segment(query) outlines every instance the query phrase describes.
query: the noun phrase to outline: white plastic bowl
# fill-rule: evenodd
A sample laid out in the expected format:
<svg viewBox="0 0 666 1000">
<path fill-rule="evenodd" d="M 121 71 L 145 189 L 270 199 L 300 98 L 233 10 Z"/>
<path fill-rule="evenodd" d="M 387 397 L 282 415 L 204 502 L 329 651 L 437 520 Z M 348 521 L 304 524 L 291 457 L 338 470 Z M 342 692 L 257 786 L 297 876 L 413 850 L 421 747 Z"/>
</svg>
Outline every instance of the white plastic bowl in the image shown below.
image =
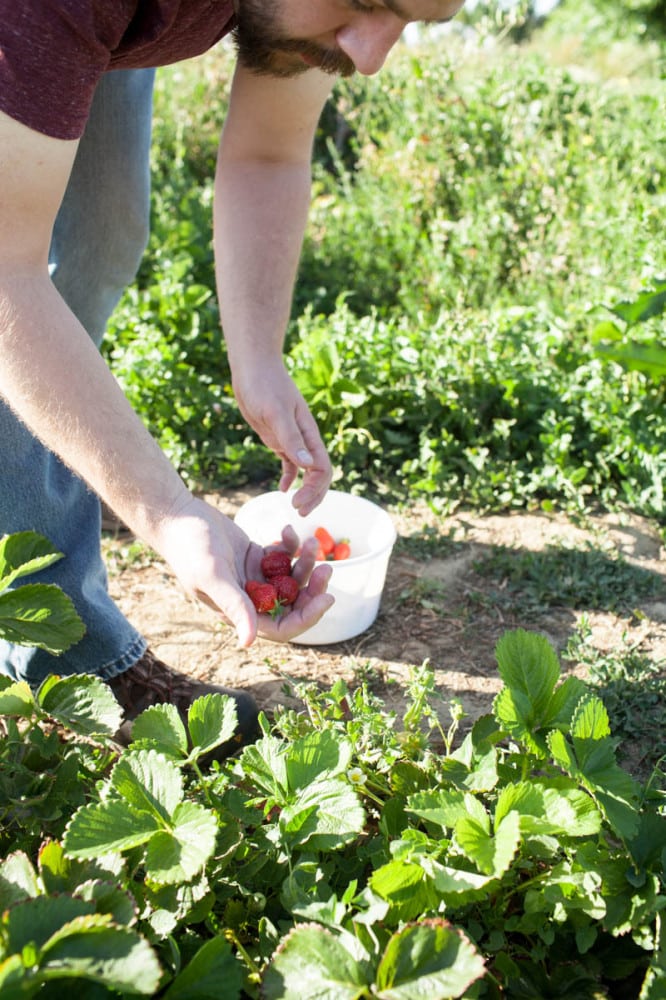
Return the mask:
<svg viewBox="0 0 666 1000">
<path fill-rule="evenodd" d="M 249 500 L 236 514 L 235 521 L 252 540 L 263 546 L 268 545 L 279 539 L 281 530 L 290 523 L 302 542 L 313 535 L 317 526 L 325 527 L 336 540 L 347 539 L 350 545 L 350 559 L 330 562 L 332 573 L 327 591 L 335 597 L 335 603 L 316 625 L 294 638 L 293 642 L 310 645 L 320 645 L 344 641 L 358 635 L 370 627 L 377 618 L 389 560 L 396 538 L 396 530 L 388 514 L 370 500 L 332 489 L 317 508 L 303 519 L 292 506 L 292 493 L 270 492 Z"/>
</svg>

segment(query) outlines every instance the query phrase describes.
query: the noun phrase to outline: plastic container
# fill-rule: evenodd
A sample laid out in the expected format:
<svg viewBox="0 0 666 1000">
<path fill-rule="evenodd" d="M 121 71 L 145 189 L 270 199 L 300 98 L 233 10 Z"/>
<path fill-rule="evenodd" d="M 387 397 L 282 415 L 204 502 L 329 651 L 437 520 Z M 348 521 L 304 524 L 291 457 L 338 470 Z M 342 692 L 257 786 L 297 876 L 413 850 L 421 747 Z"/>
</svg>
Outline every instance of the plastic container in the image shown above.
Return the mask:
<svg viewBox="0 0 666 1000">
<path fill-rule="evenodd" d="M 341 642 L 360 634 L 372 625 L 378 613 L 389 560 L 396 538 L 396 530 L 390 517 L 383 509 L 366 499 L 343 492 L 330 490 L 317 508 L 304 519 L 292 507 L 292 493 L 270 492 L 249 500 L 236 514 L 235 521 L 252 540 L 263 546 L 276 542 L 285 525 L 292 524 L 302 542 L 313 535 L 317 526 L 325 527 L 336 540 L 344 538 L 350 542 L 351 554 L 349 559 L 329 563 L 333 571 L 327 590 L 335 597 L 335 604 L 314 626 L 293 639 L 297 644 L 318 645 Z"/>
</svg>

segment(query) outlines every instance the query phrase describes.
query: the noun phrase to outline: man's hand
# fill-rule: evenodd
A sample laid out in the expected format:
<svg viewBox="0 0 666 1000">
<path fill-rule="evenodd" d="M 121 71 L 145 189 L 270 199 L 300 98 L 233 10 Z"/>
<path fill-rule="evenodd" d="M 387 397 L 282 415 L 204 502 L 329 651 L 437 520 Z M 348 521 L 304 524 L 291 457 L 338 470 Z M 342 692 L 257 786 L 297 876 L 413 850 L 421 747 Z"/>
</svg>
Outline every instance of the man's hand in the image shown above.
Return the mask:
<svg viewBox="0 0 666 1000">
<path fill-rule="evenodd" d="M 267 615 L 258 615 L 244 588 L 246 580 L 261 577 L 260 563 L 265 550 L 251 541 L 244 532 L 227 517 L 210 505 L 192 497 L 184 506 L 165 519 L 155 548 L 169 564 L 187 593 L 206 604 L 225 618 L 235 627 L 240 646 L 249 646 L 257 635 L 276 641 L 288 641 L 313 626 L 334 603 L 334 598 L 325 592 L 332 568 L 324 564 L 315 567 L 315 542 L 305 544 L 301 555 L 294 565 L 293 572 L 301 590 L 296 603 L 275 620 Z M 288 527 L 282 532 L 282 546 L 293 556 L 298 545 L 296 533 Z"/>
<path fill-rule="evenodd" d="M 331 463 L 315 421 L 305 401 L 287 372 L 280 357 L 271 367 L 264 360 L 234 376 L 234 392 L 242 414 L 267 446 L 279 456 L 282 462 L 281 490 L 286 491 L 291 487 L 300 469 L 304 469 L 303 482 L 293 497 L 293 504 L 300 515 L 306 516 L 322 501 L 331 483 L 332 473 Z"/>
</svg>

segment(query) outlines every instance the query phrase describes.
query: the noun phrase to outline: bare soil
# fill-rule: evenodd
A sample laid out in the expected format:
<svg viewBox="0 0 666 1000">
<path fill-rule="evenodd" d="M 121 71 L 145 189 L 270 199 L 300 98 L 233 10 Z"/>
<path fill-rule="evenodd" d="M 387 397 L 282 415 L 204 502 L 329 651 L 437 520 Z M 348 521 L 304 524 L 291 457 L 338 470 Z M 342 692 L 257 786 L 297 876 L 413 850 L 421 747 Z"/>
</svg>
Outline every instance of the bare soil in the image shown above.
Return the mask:
<svg viewBox="0 0 666 1000">
<path fill-rule="evenodd" d="M 629 647 L 666 664 L 666 567 L 661 535 L 652 522 L 628 513 L 587 518 L 583 528 L 561 514 L 529 513 L 483 516 L 460 513 L 443 519 L 422 505 L 407 511 L 391 511 L 398 531 L 378 618 L 370 629 L 350 641 L 328 646 L 280 645 L 259 639 L 248 649 L 238 649 L 233 630 L 205 607 L 185 596 L 165 566 L 150 553 L 131 544 L 126 537 L 105 536 L 111 592 L 126 615 L 145 636 L 155 654 L 176 669 L 229 686 L 250 689 L 262 709 L 270 712 L 278 704 L 298 706 L 285 689 L 291 682 L 314 681 L 327 687 L 341 676 L 352 684 L 361 676 L 372 678 L 373 688 L 389 708 L 399 713 L 404 706 L 404 687 L 413 667 L 429 661 L 442 697 L 442 720 L 448 725 L 448 699 L 460 699 L 470 720 L 488 711 L 501 684 L 493 650 L 503 632 L 520 627 L 544 633 L 561 654 L 585 614 L 591 630 L 590 644 L 602 654 Z M 613 601 L 595 600 L 596 606 L 539 606 L 531 592 L 521 593 L 510 579 L 488 570 L 483 561 L 493 553 L 546 552 L 554 546 L 580 547 L 592 544 L 657 577 L 661 592 L 627 611 L 608 610 Z M 205 497 L 230 517 L 255 491 L 234 491 Z M 585 666 L 563 659 L 563 672 L 586 676 Z M 553 580 L 554 593 L 561 581 Z"/>
</svg>

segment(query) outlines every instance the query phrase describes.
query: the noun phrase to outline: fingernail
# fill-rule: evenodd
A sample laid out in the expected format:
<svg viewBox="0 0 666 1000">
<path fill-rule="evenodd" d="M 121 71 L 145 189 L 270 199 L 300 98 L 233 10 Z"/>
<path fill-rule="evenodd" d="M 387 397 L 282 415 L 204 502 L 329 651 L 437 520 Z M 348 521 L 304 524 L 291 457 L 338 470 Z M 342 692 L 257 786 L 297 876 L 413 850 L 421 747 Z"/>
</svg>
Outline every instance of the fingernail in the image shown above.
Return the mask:
<svg viewBox="0 0 666 1000">
<path fill-rule="evenodd" d="M 312 464 L 313 460 L 312 456 L 306 449 L 300 449 L 296 454 L 299 464 L 306 465 Z"/>
</svg>

